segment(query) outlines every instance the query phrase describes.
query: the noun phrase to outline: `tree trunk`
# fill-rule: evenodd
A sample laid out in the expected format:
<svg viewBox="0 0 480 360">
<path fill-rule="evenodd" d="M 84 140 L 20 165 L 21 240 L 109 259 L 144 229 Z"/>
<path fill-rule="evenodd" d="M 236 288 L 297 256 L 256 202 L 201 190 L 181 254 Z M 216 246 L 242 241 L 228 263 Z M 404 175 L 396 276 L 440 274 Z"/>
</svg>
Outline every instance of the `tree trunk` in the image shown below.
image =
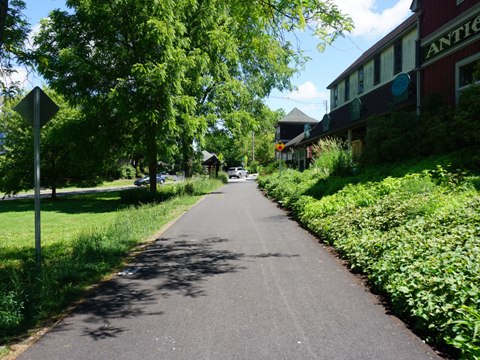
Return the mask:
<svg viewBox="0 0 480 360">
<path fill-rule="evenodd" d="M 53 200 L 57 199 L 57 188 L 55 184 L 56 183 L 53 183 L 51 188 L 52 190 L 51 195 L 51 199 Z"/>
<path fill-rule="evenodd" d="M 8 8 L 8 0 L 0 0 L 0 46 L 2 46 L 4 42 L 4 33 Z"/>
<path fill-rule="evenodd" d="M 188 138 L 184 138 L 182 142 L 182 147 L 183 167 L 185 175 L 185 178 L 191 178 L 193 175 L 193 146 L 192 148 L 193 139 Z"/>
<path fill-rule="evenodd" d="M 147 157 L 149 168 L 149 173 L 150 181 L 149 185 L 150 187 L 150 191 L 152 194 L 156 193 L 157 182 L 156 180 L 157 166 L 158 168 L 157 160 L 158 148 L 157 144 L 156 137 L 155 125 L 151 124 L 151 125 L 146 127 L 147 131 L 146 137 L 147 147 Z"/>
</svg>

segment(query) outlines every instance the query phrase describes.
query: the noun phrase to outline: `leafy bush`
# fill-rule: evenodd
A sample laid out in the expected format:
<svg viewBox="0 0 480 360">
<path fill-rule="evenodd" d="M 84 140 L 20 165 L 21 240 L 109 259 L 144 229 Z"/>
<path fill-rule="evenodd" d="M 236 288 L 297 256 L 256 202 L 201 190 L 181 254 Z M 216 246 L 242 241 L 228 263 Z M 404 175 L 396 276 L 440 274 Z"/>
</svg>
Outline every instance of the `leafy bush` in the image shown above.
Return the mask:
<svg viewBox="0 0 480 360">
<path fill-rule="evenodd" d="M 120 166 L 120 178 L 123 179 L 131 179 L 135 178 L 136 174 L 136 170 L 135 169 L 132 165 L 128 164 L 127 164 Z"/>
<path fill-rule="evenodd" d="M 354 167 L 352 153 L 346 141 L 336 138 L 324 138 L 319 141 L 319 143 L 313 146 L 313 158 L 314 158 L 312 166 L 322 173 L 322 175 L 327 176 L 343 176 L 352 174 L 353 168 Z"/>
<path fill-rule="evenodd" d="M 258 162 L 253 160 L 251 164 L 249 164 L 248 169 L 249 173 L 254 174 L 254 173 L 258 173 L 260 166 Z"/>
<path fill-rule="evenodd" d="M 288 168 L 287 167 L 284 161 L 281 161 L 281 166 L 278 160 L 265 166 L 260 166 L 258 172 L 259 170 L 259 174 L 262 175 L 272 174 L 279 170 L 280 166 L 281 167 L 284 169 Z"/>
<path fill-rule="evenodd" d="M 478 100 L 480 97 L 480 86 L 473 86 L 463 91 L 454 115 L 454 131 L 449 135 L 454 137 L 455 143 L 458 147 L 456 148 L 475 147 L 477 150 L 480 145 L 480 122 L 478 121 L 480 118 L 480 103 Z"/>
<path fill-rule="evenodd" d="M 369 163 L 377 163 L 397 161 L 403 161 L 418 155 L 418 145 L 420 141 L 418 127 L 418 121 L 415 113 L 407 112 L 394 112 L 389 115 L 383 116 L 373 116 L 368 119 L 366 140 L 367 146 L 362 160 Z"/>
<path fill-rule="evenodd" d="M 433 94 L 422 99 L 422 111 L 419 117 L 413 112 L 393 112 L 388 115 L 368 117 L 366 142 L 368 145 L 362 159 L 364 163 L 374 164 L 397 161 L 404 161 L 419 156 L 428 156 L 446 154 L 456 151 L 467 149 L 473 149 L 472 153 L 477 169 L 480 168 L 480 158 L 477 150 L 480 145 L 480 104 L 478 100 L 480 96 L 480 86 L 473 86 L 463 92 L 457 106 L 453 108 L 445 102 L 440 94 Z M 467 156 L 463 159 L 468 161 L 471 157 Z"/>
<path fill-rule="evenodd" d="M 217 179 L 221 181 L 224 184 L 228 183 L 228 180 L 229 178 L 227 173 L 223 171 L 220 171 L 218 174 L 218 175 Z"/>
<path fill-rule="evenodd" d="M 200 180 L 192 180 L 176 183 L 171 183 L 158 186 L 156 192 L 152 193 L 149 188 L 143 187 L 133 189 L 129 189 L 120 193 L 120 197 L 123 204 L 134 205 L 153 203 L 159 203 L 170 199 L 174 197 L 188 195 L 202 195 L 207 193 L 220 184 L 220 180 L 212 179 L 204 179 Z"/>
<path fill-rule="evenodd" d="M 374 288 L 389 299 L 394 312 L 410 322 L 415 330 L 432 343 L 452 346 L 451 354 L 467 359 L 480 359 L 480 261 L 480 195 L 478 191 L 479 176 L 468 175 L 465 171 L 453 171 L 446 165 L 430 166 L 430 169 L 408 174 L 408 167 L 390 168 L 390 173 L 404 174 L 400 176 L 381 176 L 387 168 L 363 169 L 353 178 L 324 177 L 316 168 L 301 173 L 293 171 L 261 177 L 258 182 L 267 194 L 291 210 L 305 228 L 316 234 L 324 241 L 334 246 L 349 263 L 352 269 L 365 274 Z M 449 162 L 441 159 L 442 165 Z"/>
<path fill-rule="evenodd" d="M 9 332 L 20 326 L 25 319 L 24 309 L 25 305 L 25 298 L 22 292 L 22 287 L 21 289 L 18 273 L 14 270 L 10 270 L 10 279 L 1 282 L 0 303 L 0 329 L 6 329 L 3 331 Z"/>
</svg>

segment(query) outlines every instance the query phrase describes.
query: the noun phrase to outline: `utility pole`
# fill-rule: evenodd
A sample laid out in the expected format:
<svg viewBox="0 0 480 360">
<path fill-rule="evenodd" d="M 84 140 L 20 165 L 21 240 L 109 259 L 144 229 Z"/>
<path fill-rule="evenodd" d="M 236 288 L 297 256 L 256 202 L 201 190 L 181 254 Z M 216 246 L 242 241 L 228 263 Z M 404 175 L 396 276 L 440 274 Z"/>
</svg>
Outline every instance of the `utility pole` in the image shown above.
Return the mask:
<svg viewBox="0 0 480 360">
<path fill-rule="evenodd" d="M 254 139 L 254 131 L 252 131 L 252 162 L 256 161 L 255 160 L 254 147 L 255 144 Z"/>
</svg>

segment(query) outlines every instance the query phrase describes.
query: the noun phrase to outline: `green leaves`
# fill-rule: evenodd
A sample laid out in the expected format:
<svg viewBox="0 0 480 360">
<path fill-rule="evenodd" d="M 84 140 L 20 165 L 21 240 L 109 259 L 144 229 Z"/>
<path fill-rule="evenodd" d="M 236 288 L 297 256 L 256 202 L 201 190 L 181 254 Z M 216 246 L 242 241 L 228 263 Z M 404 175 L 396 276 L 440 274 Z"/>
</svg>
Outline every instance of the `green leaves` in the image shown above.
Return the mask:
<svg viewBox="0 0 480 360">
<path fill-rule="evenodd" d="M 144 158 L 153 176 L 158 160 L 177 150 L 181 150 L 186 173 L 194 158 L 193 143 L 202 144 L 206 132 L 220 126 L 226 128 L 241 141 L 245 133 L 259 127 L 264 118 L 258 114 L 264 111 L 263 99 L 275 88 L 282 90 L 291 88 L 290 78 L 296 71 L 295 67 L 307 59 L 289 42 L 284 41 L 284 32 L 316 25 L 332 38 L 351 28 L 351 21 L 341 15 L 331 1 L 310 0 L 280 1 L 276 0 L 241 2 L 230 0 L 148 0 L 144 1 L 120 0 L 99 3 L 87 0 L 71 0 L 67 2 L 70 12 L 54 11 L 44 23 L 36 40 L 38 47 L 36 58 L 39 71 L 54 89 L 62 93 L 70 103 L 80 106 L 85 114 L 98 119 L 100 136 L 111 141 L 112 147 L 122 145 L 121 155 L 131 152 L 130 156 Z"/>
<path fill-rule="evenodd" d="M 26 3 L 22 0 L 12 0 L 8 1 L 2 0 L 0 3 L 0 73 L 1 77 L 0 84 L 0 96 L 11 97 L 18 93 L 21 88 L 20 84 L 12 79 L 14 73 L 16 73 L 15 66 L 19 64 L 27 66 L 31 65 L 31 55 L 26 46 L 26 42 L 30 28 L 27 19 L 23 13 Z"/>
<path fill-rule="evenodd" d="M 480 195 L 468 177 L 454 174 L 437 165 L 435 169 L 398 177 L 389 177 L 375 181 L 365 181 L 361 175 L 345 179 L 341 189 L 328 196 L 318 190 L 312 192 L 312 184 L 336 182 L 339 178 L 322 178 L 323 174 L 314 168 L 301 173 L 292 170 L 260 179 L 259 185 L 284 206 L 293 210 L 302 225 L 336 248 L 348 261 L 353 270 L 366 274 L 375 290 L 387 296 L 395 313 L 408 320 L 416 330 L 432 343 L 452 345 L 461 352 L 464 359 L 478 359 L 480 346 L 480 228 Z M 314 193 L 316 197 L 308 196 L 310 192 Z"/>
</svg>

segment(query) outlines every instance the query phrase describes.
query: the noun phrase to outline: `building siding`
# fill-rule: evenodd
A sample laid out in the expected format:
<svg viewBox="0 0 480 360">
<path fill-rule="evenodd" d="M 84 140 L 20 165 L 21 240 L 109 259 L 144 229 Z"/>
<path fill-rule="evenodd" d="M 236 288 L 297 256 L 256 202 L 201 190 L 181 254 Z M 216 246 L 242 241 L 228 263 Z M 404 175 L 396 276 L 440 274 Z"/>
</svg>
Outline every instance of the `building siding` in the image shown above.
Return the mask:
<svg viewBox="0 0 480 360">
<path fill-rule="evenodd" d="M 334 107 L 333 92 L 333 87 L 330 91 L 330 98 L 332 106 L 332 110 L 346 105 L 356 98 L 364 95 L 393 81 L 396 76 L 393 74 L 394 60 L 394 46 L 392 44 L 381 52 L 381 80 L 379 84 L 373 86 L 374 66 L 373 57 L 369 59 L 363 64 L 364 70 L 364 91 L 358 94 L 358 67 L 349 73 L 350 89 L 350 96 L 349 100 L 345 100 L 344 92 L 345 84 L 344 79 L 337 83 L 338 93 L 338 105 Z M 415 57 L 417 32 L 416 27 L 402 37 L 402 72 L 409 72 L 415 69 Z"/>
<path fill-rule="evenodd" d="M 456 86 L 455 82 L 456 74 L 456 63 L 464 59 L 474 55 L 480 52 L 480 42 L 477 41 L 469 46 L 462 49 L 430 65 L 423 70 L 423 84 L 422 95 L 427 96 L 433 94 L 438 94 L 446 101 L 451 104 L 454 104 L 456 100 Z"/>
<path fill-rule="evenodd" d="M 373 115 L 381 115 L 389 112 L 393 109 L 399 110 L 407 108 L 415 108 L 415 94 L 416 74 L 414 70 L 408 73 L 411 77 L 412 83 L 407 99 L 395 105 L 395 100 L 391 90 L 391 83 L 384 84 L 365 94 L 360 97 L 364 108 L 364 112 L 359 120 L 352 121 L 351 114 L 351 110 L 349 106 L 342 106 L 334 110 L 330 114 L 331 120 L 329 134 L 335 134 L 350 128 L 354 128 L 364 124 L 367 118 Z"/>
<path fill-rule="evenodd" d="M 418 33 L 416 29 L 406 35 L 403 39 L 403 72 L 408 72 L 416 68 L 416 44 Z"/>
<path fill-rule="evenodd" d="M 439 4 L 439 0 L 422 0 L 422 9 L 425 9 L 421 18 L 421 37 L 423 38 L 437 31 L 442 26 L 468 10 L 470 8 L 480 3 L 480 0 L 465 0 L 460 4 L 458 6 L 456 0 L 445 0 L 441 1 L 441 5 Z M 439 7 L 441 7 L 441 11 L 439 11 Z"/>
</svg>

